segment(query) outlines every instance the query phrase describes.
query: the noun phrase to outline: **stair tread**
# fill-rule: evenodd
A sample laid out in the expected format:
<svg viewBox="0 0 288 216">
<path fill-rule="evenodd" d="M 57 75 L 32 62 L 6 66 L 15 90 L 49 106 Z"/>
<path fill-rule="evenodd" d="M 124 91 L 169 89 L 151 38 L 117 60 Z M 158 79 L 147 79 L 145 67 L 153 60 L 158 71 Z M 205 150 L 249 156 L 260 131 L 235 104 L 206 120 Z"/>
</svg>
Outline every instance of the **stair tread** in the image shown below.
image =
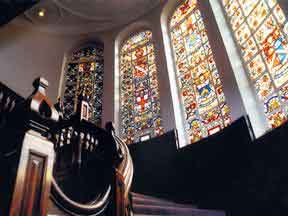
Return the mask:
<svg viewBox="0 0 288 216">
<path fill-rule="evenodd" d="M 191 207 L 182 207 L 162 206 L 152 206 L 143 204 L 141 205 L 135 204 L 137 205 L 133 205 L 133 207 L 135 214 L 143 214 L 152 215 L 150 214 L 157 215 L 169 215 L 174 214 L 178 215 L 189 214 L 192 216 L 194 215 L 201 216 L 225 216 L 225 214 L 223 211 L 213 210 L 209 210 L 199 209 Z"/>
<path fill-rule="evenodd" d="M 168 215 L 195 216 L 225 216 L 225 212 L 220 210 L 214 210 L 200 209 L 193 205 L 185 204 L 181 204 L 170 201 L 156 197 L 135 193 L 130 193 L 132 194 L 132 198 L 133 208 L 135 216 L 161 216 Z"/>
<path fill-rule="evenodd" d="M 176 202 L 159 198 L 146 195 L 139 194 L 133 193 L 132 194 L 132 199 L 133 203 L 138 204 L 144 204 L 142 203 L 153 205 L 164 205 L 169 206 L 186 207 L 190 207 L 197 208 L 197 206 L 196 205 L 188 204 L 176 203 Z"/>
<path fill-rule="evenodd" d="M 172 203 L 179 204 L 173 201 L 169 200 L 168 200 L 164 198 L 155 197 L 148 195 L 134 193 L 130 193 L 132 194 L 132 199 L 141 200 L 139 199 L 146 200 L 151 200 L 160 201 Z M 182 204 L 185 205 L 187 204 Z"/>
<path fill-rule="evenodd" d="M 168 201 L 158 200 L 152 200 L 137 198 L 138 199 L 132 198 L 133 202 L 133 204 L 143 204 L 152 205 L 161 206 L 161 205 L 165 206 L 182 207 L 189 207 L 198 208 L 194 205 L 181 204 L 177 203 Z"/>
<path fill-rule="evenodd" d="M 134 214 L 134 216 L 164 216 L 162 215 L 156 214 L 158 215 L 154 214 L 152 215 L 150 214 L 151 215 L 146 214 Z"/>
<path fill-rule="evenodd" d="M 138 208 L 143 208 L 160 209 L 171 209 L 180 210 L 184 209 L 202 212 L 222 212 L 219 210 L 214 210 L 200 209 L 192 207 L 186 206 L 188 207 L 181 207 L 165 206 L 158 206 L 142 204 L 136 204 L 132 206 Z"/>
</svg>

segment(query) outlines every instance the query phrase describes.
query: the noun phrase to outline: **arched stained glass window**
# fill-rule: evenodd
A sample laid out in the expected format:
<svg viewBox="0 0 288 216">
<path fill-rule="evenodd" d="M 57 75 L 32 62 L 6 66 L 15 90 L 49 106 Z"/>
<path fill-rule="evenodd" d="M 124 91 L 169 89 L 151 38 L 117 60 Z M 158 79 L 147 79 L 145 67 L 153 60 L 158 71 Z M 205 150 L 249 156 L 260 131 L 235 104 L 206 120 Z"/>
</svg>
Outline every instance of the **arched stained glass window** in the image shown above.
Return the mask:
<svg viewBox="0 0 288 216">
<path fill-rule="evenodd" d="M 123 43 L 121 48 L 120 59 L 120 87 L 121 103 L 120 107 L 121 127 L 121 136 L 125 139 L 127 143 L 131 143 L 141 141 L 160 135 L 163 131 L 161 124 L 160 110 L 159 93 L 157 74 L 157 70 L 155 60 L 154 46 L 152 40 L 152 31 L 144 31 L 136 34 Z"/>
<path fill-rule="evenodd" d="M 219 75 L 209 42 L 205 26 L 199 10 L 197 0 L 186 0 L 176 10 L 172 16 L 170 22 L 171 39 L 174 52 L 174 57 L 176 68 L 176 73 L 185 122 L 185 126 L 189 139 L 192 143 L 217 132 L 226 126 L 230 123 L 230 110 L 226 103 Z"/>
<path fill-rule="evenodd" d="M 222 2 L 227 18 L 234 33 L 234 37 L 237 43 L 247 72 L 259 98 L 263 103 L 267 119 L 272 127 L 277 127 L 287 120 L 288 108 L 288 53 L 287 40 L 288 26 L 286 18 L 282 10 L 276 0 L 222 0 Z"/>
<path fill-rule="evenodd" d="M 88 102 L 90 106 L 89 112 L 89 120 L 97 125 L 101 126 L 102 105 L 103 83 L 104 62 L 103 55 L 103 44 L 96 45 L 90 46 L 77 50 L 73 52 L 68 62 L 67 68 L 65 74 L 65 79 L 66 81 L 64 93 L 64 98 L 63 102 L 64 106 L 64 114 L 67 119 L 76 111 L 78 97 L 81 91 L 85 90 L 86 95 L 89 97 Z"/>
</svg>

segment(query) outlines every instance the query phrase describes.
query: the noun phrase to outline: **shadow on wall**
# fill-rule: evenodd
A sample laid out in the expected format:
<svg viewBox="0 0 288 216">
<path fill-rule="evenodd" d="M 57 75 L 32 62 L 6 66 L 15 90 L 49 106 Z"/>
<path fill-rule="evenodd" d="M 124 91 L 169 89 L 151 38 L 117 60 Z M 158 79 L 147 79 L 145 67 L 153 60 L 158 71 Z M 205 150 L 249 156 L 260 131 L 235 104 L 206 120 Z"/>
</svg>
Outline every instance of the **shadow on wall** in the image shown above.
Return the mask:
<svg viewBox="0 0 288 216">
<path fill-rule="evenodd" d="M 5 31 L 1 31 L 1 27 L 4 30 L 5 30 L 6 27 L 4 26 L 0 27 L 0 50 L 5 48 L 9 48 L 10 45 L 16 43 L 16 41 L 20 40 L 23 36 L 24 35 L 30 33 L 25 29 L 21 28 L 21 27 L 19 28 L 9 25 L 9 31 Z"/>
<path fill-rule="evenodd" d="M 20 14 L 24 12 L 26 10 L 30 8 L 35 4 L 39 2 L 39 0 L 35 0 L 17 1 L 4 1 L 2 0 L 0 3 L 0 15 L 1 13 L 0 20 L 0 26 L 4 25 Z"/>
</svg>

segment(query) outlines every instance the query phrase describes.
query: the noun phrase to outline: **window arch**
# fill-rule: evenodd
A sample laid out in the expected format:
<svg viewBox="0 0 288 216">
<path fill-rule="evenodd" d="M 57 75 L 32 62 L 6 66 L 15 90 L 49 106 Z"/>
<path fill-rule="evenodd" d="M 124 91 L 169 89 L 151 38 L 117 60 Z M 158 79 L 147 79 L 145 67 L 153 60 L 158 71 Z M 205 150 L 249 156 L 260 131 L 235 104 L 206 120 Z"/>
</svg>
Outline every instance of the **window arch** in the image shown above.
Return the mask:
<svg viewBox="0 0 288 216">
<path fill-rule="evenodd" d="M 229 124 L 231 120 L 230 115 L 230 110 L 226 103 L 225 97 L 223 92 L 220 78 L 212 52 L 203 20 L 199 9 L 197 0 L 186 0 L 175 10 L 170 20 L 170 33 L 174 56 L 174 60 L 176 68 L 176 78 L 178 82 L 179 95 L 180 95 L 185 124 L 185 129 L 189 139 L 192 143 L 217 132 Z"/>
<path fill-rule="evenodd" d="M 221 0 L 227 19 L 234 34 L 234 38 L 238 46 L 238 49 L 242 57 L 242 61 L 246 68 L 246 70 L 260 100 L 263 104 L 266 117 L 271 127 L 277 127 L 287 120 L 288 110 L 288 57 L 287 40 L 288 26 L 286 18 L 281 8 L 276 0 L 260 0 L 256 1 L 234 0 Z"/>
<path fill-rule="evenodd" d="M 104 64 L 103 49 L 103 45 L 99 43 L 100 44 L 89 45 L 77 50 L 72 52 L 72 54 L 68 60 L 68 62 L 65 73 L 65 84 L 63 104 L 64 104 L 64 116 L 68 119 L 76 110 L 78 97 L 82 90 L 85 89 L 85 92 L 88 97 L 88 102 L 90 106 L 89 113 L 89 120 L 99 126 L 101 126 L 102 108 L 103 82 Z"/>
<path fill-rule="evenodd" d="M 139 32 L 124 42 L 121 47 L 120 54 L 120 106 L 121 136 L 125 139 L 127 143 L 131 143 L 141 141 L 160 135 L 163 131 L 161 124 L 160 110 L 159 93 L 157 74 L 157 69 L 155 61 L 155 56 L 154 45 L 152 41 L 152 32 L 148 30 Z"/>
</svg>

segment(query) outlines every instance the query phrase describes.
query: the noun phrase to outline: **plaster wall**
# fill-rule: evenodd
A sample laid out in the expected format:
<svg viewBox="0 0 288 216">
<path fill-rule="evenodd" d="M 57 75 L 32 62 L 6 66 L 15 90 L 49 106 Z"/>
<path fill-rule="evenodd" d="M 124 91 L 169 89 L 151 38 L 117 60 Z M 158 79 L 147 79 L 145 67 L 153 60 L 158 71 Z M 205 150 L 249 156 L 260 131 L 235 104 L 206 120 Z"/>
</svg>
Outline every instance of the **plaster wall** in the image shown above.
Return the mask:
<svg viewBox="0 0 288 216">
<path fill-rule="evenodd" d="M 31 28 L 15 26 L 12 23 L 5 26 L 0 29 L 0 63 L 1 67 L 0 72 L 0 81 L 2 82 L 22 96 L 27 97 L 33 91 L 32 83 L 35 78 L 41 76 L 45 78 L 49 81 L 48 94 L 50 98 L 56 101 L 57 94 L 63 59 L 65 53 L 75 41 L 75 36 L 65 36 L 46 33 L 36 31 Z"/>
</svg>

